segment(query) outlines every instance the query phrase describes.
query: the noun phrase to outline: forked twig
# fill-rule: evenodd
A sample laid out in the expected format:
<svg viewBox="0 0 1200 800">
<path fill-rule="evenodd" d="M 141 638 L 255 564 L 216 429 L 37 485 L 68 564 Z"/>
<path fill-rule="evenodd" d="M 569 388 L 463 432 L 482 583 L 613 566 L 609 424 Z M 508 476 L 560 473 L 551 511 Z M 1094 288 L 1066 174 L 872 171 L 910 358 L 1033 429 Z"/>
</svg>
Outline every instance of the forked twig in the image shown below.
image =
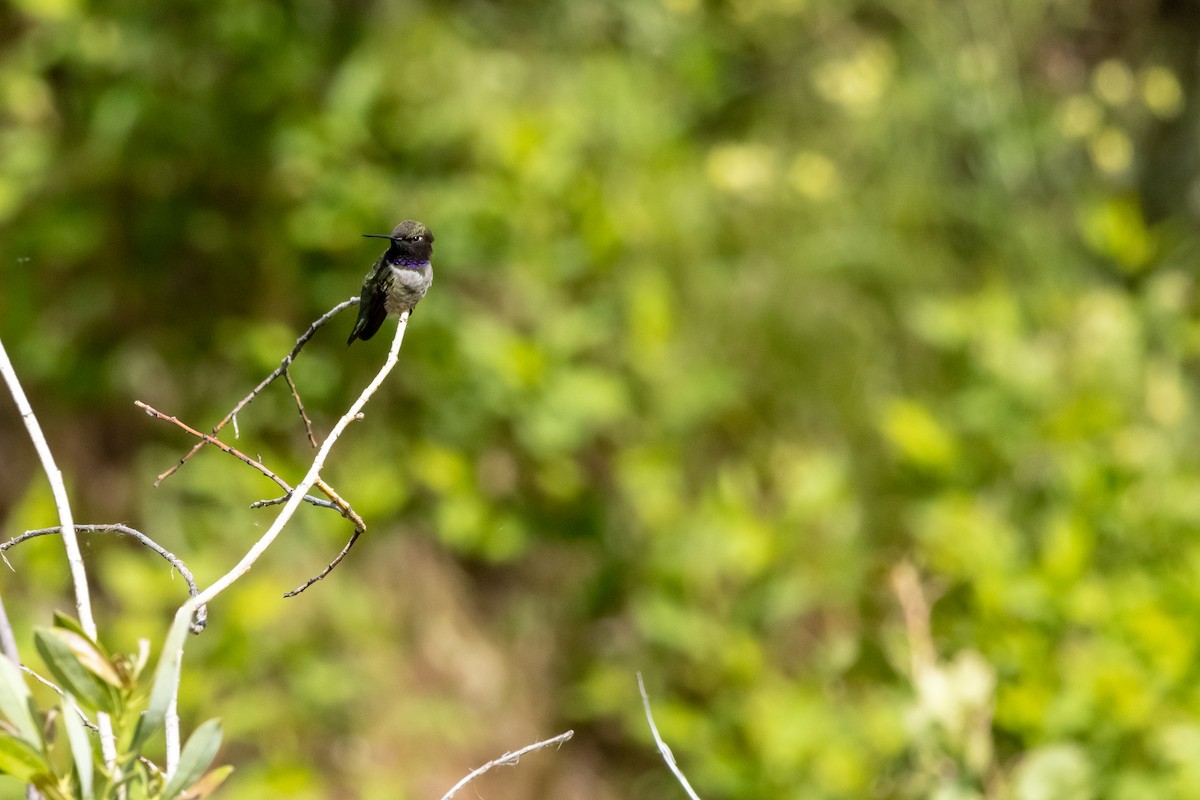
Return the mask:
<svg viewBox="0 0 1200 800">
<path fill-rule="evenodd" d="M 133 404 L 153 417 L 173 424 L 192 435 L 247 464 L 257 470 L 287 493 L 281 500 L 259 501 L 249 507 L 256 508 L 285 501 L 291 495 L 292 487 L 275 473 L 259 461 L 243 453 L 212 435 L 198 431 L 175 417 L 164 413 L 139 400 L 135 400 Z M 342 507 L 335 503 L 325 501 L 307 494 L 303 500 L 317 506 L 329 508 L 342 512 Z"/>
<path fill-rule="evenodd" d="M 329 497 L 328 501 L 309 495 L 305 496 L 304 500 L 314 505 L 335 510 L 354 525 L 354 531 L 348 542 L 332 561 L 318 574 L 283 596 L 292 597 L 299 594 L 329 574 L 345 557 L 366 528 L 365 522 L 349 503 L 326 482 L 319 477 L 312 483 Z M 212 445 L 256 469 L 283 489 L 287 493 L 279 498 L 254 502 L 250 507 L 259 508 L 286 502 L 291 496 L 294 489 L 263 464 L 213 436 L 196 430 L 175 417 L 163 413 L 141 401 L 135 401 L 135 405 L 151 416 L 174 424 L 190 434 Z M 202 605 L 198 611 L 198 615 L 205 611 Z"/>
<path fill-rule="evenodd" d="M 291 352 L 283 358 L 279 366 L 256 386 L 251 392 L 241 399 L 223 419 L 213 427 L 211 433 L 214 437 L 271 383 L 285 373 L 300 351 L 314 335 L 316 331 L 344 309 L 359 302 L 359 297 L 355 296 L 336 305 L 311 324 L 307 331 L 298 338 Z M 175 472 L 196 454 L 209 441 L 204 439 L 195 445 L 171 467 L 159 475 L 154 482 L 156 486 Z"/>
<path fill-rule="evenodd" d="M 462 779 L 443 796 L 442 800 L 451 800 L 458 791 L 471 781 L 487 772 L 494 767 L 516 765 L 523 755 L 554 745 L 561 745 L 573 737 L 573 729 L 546 740 L 537 742 L 515 751 L 507 753 L 483 765 L 470 773 Z"/>
<path fill-rule="evenodd" d="M 677 765 L 671 750 L 661 737 L 652 716 L 648 694 L 645 688 L 640 670 L 636 675 L 647 720 L 659 751 L 671 771 L 683 787 L 692 800 L 701 800 L 692 788 L 683 773 Z"/>
</svg>

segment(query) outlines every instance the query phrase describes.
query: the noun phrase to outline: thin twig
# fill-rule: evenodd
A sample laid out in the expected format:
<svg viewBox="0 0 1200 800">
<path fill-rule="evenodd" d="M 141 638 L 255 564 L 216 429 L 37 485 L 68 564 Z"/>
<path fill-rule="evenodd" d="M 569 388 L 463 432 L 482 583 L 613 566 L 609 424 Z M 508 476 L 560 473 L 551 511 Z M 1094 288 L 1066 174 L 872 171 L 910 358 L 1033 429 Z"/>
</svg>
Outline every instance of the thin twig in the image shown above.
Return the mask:
<svg viewBox="0 0 1200 800">
<path fill-rule="evenodd" d="M 186 432 L 238 459 L 257 470 L 275 483 L 286 492 L 291 492 L 291 487 L 271 470 L 259 461 L 245 454 L 215 437 L 215 435 L 206 434 L 193 428 L 175 417 L 164 413 L 139 400 L 135 400 L 134 405 L 146 412 L 149 416 L 172 423 Z"/>
<path fill-rule="evenodd" d="M 329 563 L 322 571 L 291 591 L 285 593 L 284 598 L 293 597 L 301 593 L 315 583 L 323 579 L 335 568 L 339 565 L 359 538 L 366 530 L 365 522 L 341 496 L 322 479 L 318 478 L 315 483 L 331 500 L 334 505 L 346 519 L 350 520 L 354 525 L 354 531 L 351 537 L 343 548 Z"/>
<path fill-rule="evenodd" d="M 312 447 L 316 448 L 318 445 L 313 433 L 312 423 L 306 412 L 303 404 L 299 395 L 298 390 L 291 376 L 290 369 L 284 369 L 283 375 L 289 387 L 304 425 L 307 437 Z"/>
<path fill-rule="evenodd" d="M 17 407 L 51 488 L 62 528 L 62 535 L 76 600 L 76 608 L 83 632 L 95 641 L 99 638 L 92 611 L 86 571 L 75 532 L 73 518 L 62 473 L 57 466 L 44 434 L 17 376 L 6 350 L 0 341 L 0 370 Z M 112 769 L 116 770 L 116 745 L 110 718 L 103 714 L 99 719 L 101 730 L 101 749 L 106 764 Z"/>
<path fill-rule="evenodd" d="M 641 672 L 636 673 L 639 687 L 647 720 L 659 751 L 668 766 L 692 800 L 701 800 L 692 788 L 683 773 L 677 765 L 671 750 L 661 737 L 652 716 L 648 694 L 645 688 Z"/>
<path fill-rule="evenodd" d="M 294 589 L 284 594 L 284 598 L 291 598 L 303 592 L 313 584 L 323 579 L 335 568 L 336 568 L 345 557 L 356 542 L 362 532 L 356 529 L 344 547 L 324 569 Z"/>
<path fill-rule="evenodd" d="M 162 412 L 141 401 L 134 400 L 134 404 L 152 417 L 175 424 L 179 428 L 245 463 L 258 471 L 286 492 L 282 500 L 270 501 L 258 501 L 249 507 L 256 508 L 281 502 L 291 496 L 292 488 L 285 481 L 260 461 L 249 456 L 211 435 L 198 431 L 175 417 Z M 324 501 L 314 496 L 306 495 L 304 500 L 316 506 L 342 511 L 341 507 L 334 503 Z"/>
<path fill-rule="evenodd" d="M 67 695 L 62 689 L 27 666 L 20 665 L 21 670 L 32 677 L 37 681 L 55 692 L 64 699 L 67 699 Z M 91 721 L 83 711 L 79 708 L 77 704 L 72 703 L 72 706 L 78 714 L 85 726 L 91 730 L 98 733 L 100 730 L 99 726 Z"/>
<path fill-rule="evenodd" d="M 359 297 L 355 296 L 336 305 L 311 324 L 308 330 L 299 337 L 291 352 L 281 361 L 280 365 L 249 393 L 238 402 L 234 407 L 211 431 L 214 437 L 247 405 L 272 382 L 283 374 L 319 328 L 326 324 L 331 318 L 346 308 L 359 302 Z M 154 482 L 156 486 L 175 472 L 201 449 L 207 440 L 198 443 L 174 465 L 159 475 Z"/>
<path fill-rule="evenodd" d="M 144 533 L 120 523 L 111 524 L 76 524 L 75 531 L 82 533 L 115 533 L 132 537 L 167 561 L 180 575 L 186 582 L 190 596 L 195 596 L 199 590 L 192 574 L 182 560 L 158 544 Z M 23 542 L 40 536 L 61 534 L 61 525 L 47 528 L 27 531 L 0 544 L 0 554 Z M 192 631 L 197 634 L 203 631 L 206 623 L 206 612 L 201 606 L 193 623 Z"/>
<path fill-rule="evenodd" d="M 554 745 L 560 745 L 573 738 L 573 731 L 569 730 L 552 738 L 529 745 L 516 751 L 507 753 L 483 765 L 470 773 L 462 779 L 443 796 L 442 800 L 451 800 L 458 791 L 471 781 L 487 772 L 494 767 L 516 765 L 523 755 Z"/>
<path fill-rule="evenodd" d="M 251 510 L 285 503 L 290 498 L 291 494 L 290 492 L 279 497 L 255 501 L 248 506 Z M 336 511 L 342 512 L 338 505 L 330 501 L 321 499 L 311 495 L 305 496 L 305 501 L 316 507 L 325 508 Z"/>
<path fill-rule="evenodd" d="M 342 516 L 353 523 L 356 531 L 360 533 L 365 532 L 366 528 L 365 521 L 354 510 L 347 501 L 343 498 L 323 479 L 318 477 L 314 484 L 319 489 L 328 497 L 333 505 Z"/>
</svg>

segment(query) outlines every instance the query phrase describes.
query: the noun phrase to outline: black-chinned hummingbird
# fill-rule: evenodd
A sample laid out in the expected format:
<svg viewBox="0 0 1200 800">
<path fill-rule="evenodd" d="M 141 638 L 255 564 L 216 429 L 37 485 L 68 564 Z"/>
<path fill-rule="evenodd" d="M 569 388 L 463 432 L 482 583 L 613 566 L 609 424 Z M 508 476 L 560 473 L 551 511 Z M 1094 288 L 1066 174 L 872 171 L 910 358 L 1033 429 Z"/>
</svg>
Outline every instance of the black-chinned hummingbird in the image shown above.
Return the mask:
<svg viewBox="0 0 1200 800">
<path fill-rule="evenodd" d="M 396 226 L 390 234 L 363 234 L 369 238 L 384 238 L 390 240 L 388 248 L 379 258 L 365 277 L 362 285 L 358 317 L 347 342 L 351 344 L 356 338 L 365 341 L 370 339 L 379 329 L 388 315 L 411 311 L 424 296 L 432 283 L 433 276 L 431 262 L 434 237 L 425 225 L 415 220 L 405 220 Z"/>
</svg>

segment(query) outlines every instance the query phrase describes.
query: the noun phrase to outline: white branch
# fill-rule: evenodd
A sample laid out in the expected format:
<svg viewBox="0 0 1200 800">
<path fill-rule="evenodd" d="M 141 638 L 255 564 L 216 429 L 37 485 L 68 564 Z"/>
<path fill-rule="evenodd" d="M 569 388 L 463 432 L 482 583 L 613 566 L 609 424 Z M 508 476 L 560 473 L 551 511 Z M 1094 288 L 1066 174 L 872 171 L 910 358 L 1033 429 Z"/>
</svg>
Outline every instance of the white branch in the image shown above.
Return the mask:
<svg viewBox="0 0 1200 800">
<path fill-rule="evenodd" d="M 72 515 L 61 472 L 58 468 L 38 421 L 21 386 L 11 362 L 0 341 L 0 371 L 15 402 L 51 487 L 61 525 L 61 531 L 76 596 L 76 606 L 80 624 L 91 639 L 97 639 L 97 631 L 91 608 L 86 573 L 76 535 Z"/>
<path fill-rule="evenodd" d="M 91 606 L 86 572 L 76 534 L 73 519 L 62 473 L 57 466 L 43 432 L 1 341 L 0 343 L 0 372 L 17 407 L 50 485 L 57 509 L 71 578 L 74 588 L 78 618 L 83 631 L 92 639 L 98 641 L 98 633 Z M 101 733 L 101 748 L 106 762 L 111 768 L 116 762 L 116 746 L 110 719 L 105 714 L 99 718 Z"/>
<path fill-rule="evenodd" d="M 531 752 L 556 744 L 560 745 L 573 737 L 573 731 L 569 730 L 552 738 L 534 743 L 516 751 L 507 753 L 474 770 L 462 779 L 443 796 L 442 800 L 451 800 L 458 791 L 471 781 L 497 766 L 516 765 L 522 756 Z"/>
<path fill-rule="evenodd" d="M 408 311 L 400 317 L 392 344 L 384 364 L 375 377 L 343 416 L 339 419 L 323 442 L 303 479 L 294 486 L 288 499 L 270 527 L 235 566 L 205 589 L 194 598 L 198 615 L 203 613 L 205 605 L 216 597 L 249 571 L 287 525 L 316 481 L 332 448 L 349 424 L 359 418 L 363 408 L 398 362 L 398 356 L 407 326 Z M 173 775 L 179 760 L 179 720 L 172 700 L 172 712 L 167 715 L 165 724 L 168 747 L 166 755 L 167 775 Z M 181 644 L 179 658 L 183 657 Z M 175 686 L 176 698 L 179 689 Z"/>
<path fill-rule="evenodd" d="M 670 749 L 661 737 L 652 716 L 648 694 L 645 688 L 640 670 L 637 674 L 637 679 L 647 720 L 658 748 L 665 762 L 692 800 L 701 800 L 692 788 L 684 775 L 677 765 Z"/>
<path fill-rule="evenodd" d="M 357 419 L 362 409 L 397 363 L 399 351 L 407 325 L 407 311 L 400 319 L 392 345 L 383 367 L 350 408 L 338 421 L 323 442 L 305 477 L 293 487 L 290 497 L 271 526 L 247 553 L 237 565 L 198 595 L 197 600 L 202 605 L 208 603 L 251 569 L 288 523 L 318 478 L 325 461 L 337 440 L 348 425 Z"/>
</svg>

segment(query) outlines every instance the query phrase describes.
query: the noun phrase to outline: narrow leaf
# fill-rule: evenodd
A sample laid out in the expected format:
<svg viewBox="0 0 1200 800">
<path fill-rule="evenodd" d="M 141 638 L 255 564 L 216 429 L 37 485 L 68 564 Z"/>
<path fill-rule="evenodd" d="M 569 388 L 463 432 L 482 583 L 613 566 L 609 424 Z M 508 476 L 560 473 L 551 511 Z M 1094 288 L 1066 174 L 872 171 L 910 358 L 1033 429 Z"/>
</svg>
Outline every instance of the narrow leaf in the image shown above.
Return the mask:
<svg viewBox="0 0 1200 800">
<path fill-rule="evenodd" d="M 22 739 L 8 735 L 0 735 L 0 773 L 10 775 L 22 782 L 31 784 L 44 781 L 48 777 L 52 777 L 52 770 L 44 755 Z"/>
<path fill-rule="evenodd" d="M 63 703 L 63 720 L 76 771 L 81 800 L 93 800 L 94 763 L 90 737 L 79 714 L 78 708 L 67 698 Z"/>
<path fill-rule="evenodd" d="M 145 743 L 163 724 L 168 709 L 178 687 L 183 648 L 196 604 L 193 599 L 189 599 L 178 610 L 167 635 L 155 674 L 147 709 L 139 719 L 135 731 L 133 743 L 133 751 L 138 753 Z"/>
<path fill-rule="evenodd" d="M 88 638 L 86 633 L 81 624 L 75 619 L 59 611 L 53 612 L 53 627 L 68 630 L 86 638 Z"/>
<path fill-rule="evenodd" d="M 183 748 L 178 767 L 168 782 L 163 795 L 164 800 L 172 800 L 185 788 L 190 786 L 202 776 L 216 757 L 222 738 L 222 727 L 219 719 L 213 719 L 207 721 L 197 728 Z"/>
<path fill-rule="evenodd" d="M 30 701 L 31 695 L 22 673 L 16 665 L 6 657 L 0 657 L 0 711 L 16 728 L 23 739 L 38 748 L 43 746 L 40 728 L 34 719 L 30 709 Z"/>
<path fill-rule="evenodd" d="M 132 668 L 131 674 L 132 680 L 136 681 L 140 676 L 145 667 L 148 662 L 150 651 L 150 641 L 146 638 L 139 638 L 137 643 L 138 649 Z"/>
<path fill-rule="evenodd" d="M 219 787 L 233 771 L 233 766 L 225 765 L 212 770 L 199 781 L 186 789 L 179 796 L 180 800 L 201 800 L 207 797 Z"/>
<path fill-rule="evenodd" d="M 36 627 L 34 636 L 36 648 L 52 674 L 59 683 L 60 688 L 72 695 L 85 707 L 111 713 L 115 705 L 113 695 L 97 678 L 94 674 L 80 663 L 71 648 L 59 635 L 68 633 L 62 629 Z"/>
<path fill-rule="evenodd" d="M 117 688 L 128 688 L 125 682 L 107 654 L 94 642 L 85 636 L 59 628 L 49 630 L 51 634 L 55 635 L 65 643 L 83 666 L 106 683 Z"/>
</svg>

